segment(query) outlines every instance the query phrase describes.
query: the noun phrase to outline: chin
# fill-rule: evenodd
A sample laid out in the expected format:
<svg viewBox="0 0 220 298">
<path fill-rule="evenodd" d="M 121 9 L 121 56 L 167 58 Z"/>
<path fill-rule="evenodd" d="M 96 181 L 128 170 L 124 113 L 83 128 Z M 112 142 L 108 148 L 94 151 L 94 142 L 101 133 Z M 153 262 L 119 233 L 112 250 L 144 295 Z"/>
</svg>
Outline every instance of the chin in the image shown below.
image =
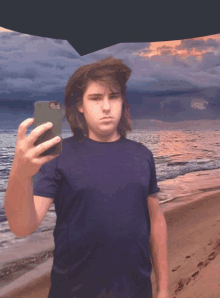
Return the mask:
<svg viewBox="0 0 220 298">
<path fill-rule="evenodd" d="M 107 130 L 99 132 L 99 136 L 100 135 L 104 137 L 106 136 L 107 138 L 107 136 L 115 134 L 115 132 L 111 130 Z"/>
</svg>

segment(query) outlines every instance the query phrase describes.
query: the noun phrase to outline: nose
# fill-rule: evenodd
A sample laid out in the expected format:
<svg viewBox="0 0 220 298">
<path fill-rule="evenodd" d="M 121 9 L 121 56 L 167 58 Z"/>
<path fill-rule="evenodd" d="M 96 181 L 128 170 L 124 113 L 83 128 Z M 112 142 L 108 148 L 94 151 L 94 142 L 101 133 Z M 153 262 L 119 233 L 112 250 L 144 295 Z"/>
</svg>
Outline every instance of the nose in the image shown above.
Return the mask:
<svg viewBox="0 0 220 298">
<path fill-rule="evenodd" d="M 109 101 L 108 97 L 104 97 L 103 101 L 103 105 L 102 105 L 104 110 L 109 110 L 110 108 L 110 99 Z"/>
</svg>

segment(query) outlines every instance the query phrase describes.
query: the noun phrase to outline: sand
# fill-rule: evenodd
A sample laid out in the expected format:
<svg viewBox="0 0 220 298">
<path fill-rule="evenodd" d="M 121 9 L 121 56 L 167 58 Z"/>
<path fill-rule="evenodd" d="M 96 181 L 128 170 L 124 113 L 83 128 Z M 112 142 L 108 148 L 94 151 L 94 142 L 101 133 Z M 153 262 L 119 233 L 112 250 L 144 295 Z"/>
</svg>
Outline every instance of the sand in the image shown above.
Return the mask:
<svg viewBox="0 0 220 298">
<path fill-rule="evenodd" d="M 169 275 L 169 293 L 171 298 L 176 298 L 206 297 L 214 298 L 220 297 L 220 191 L 214 191 L 194 196 L 195 201 L 163 212 L 167 223 L 168 233 L 168 253 Z M 155 292 L 156 288 L 155 277 L 154 272 L 152 272 L 153 296 L 156 298 Z"/>
<path fill-rule="evenodd" d="M 208 297 L 215 298 L 220 297 L 220 190 L 208 191 L 196 195 L 181 198 L 166 205 L 163 209 L 164 215 L 167 223 L 168 235 L 169 292 L 170 298 L 186 298 L 197 297 L 204 298 Z M 35 284 L 31 284 L 29 288 L 26 288 L 12 296 L 7 296 L 7 298 L 30 297 L 43 298 L 48 296 L 50 284 L 50 273 Z M 154 269 L 151 278 L 153 289 L 153 298 L 156 298 L 156 290 L 157 288 Z M 41 254 L 35 264 L 32 258 L 30 265 L 37 266 L 38 262 L 46 260 L 49 255 Z M 1 278 L 0 288 L 7 284 L 7 278 L 4 282 Z M 48 247 L 53 245 L 51 237 L 48 241 Z M 23 243 L 24 252 L 27 244 Z M 48 249 L 48 253 L 51 253 L 51 249 Z M 11 276 L 16 273 L 11 272 Z"/>
</svg>

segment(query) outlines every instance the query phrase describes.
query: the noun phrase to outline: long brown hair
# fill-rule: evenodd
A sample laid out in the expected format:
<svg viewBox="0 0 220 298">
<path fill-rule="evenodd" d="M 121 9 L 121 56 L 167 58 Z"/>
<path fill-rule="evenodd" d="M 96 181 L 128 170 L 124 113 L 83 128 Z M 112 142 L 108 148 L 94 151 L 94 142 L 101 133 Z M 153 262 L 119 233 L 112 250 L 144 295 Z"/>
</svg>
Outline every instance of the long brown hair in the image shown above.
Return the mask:
<svg viewBox="0 0 220 298">
<path fill-rule="evenodd" d="M 109 56 L 109 57 L 87 65 L 82 66 L 75 71 L 71 76 L 68 81 L 65 88 L 65 116 L 75 137 L 82 140 L 84 139 L 84 135 L 88 137 L 88 129 L 84 115 L 79 112 L 77 106 L 82 104 L 83 96 L 85 92 L 90 81 L 98 82 L 111 89 L 114 88 L 121 93 L 123 101 L 122 112 L 121 118 L 118 125 L 117 130 L 121 136 L 126 137 L 126 133 L 129 131 L 132 132 L 132 124 L 130 110 L 130 105 L 127 101 L 125 97 L 127 88 L 126 87 L 126 83 L 129 78 L 131 73 L 131 69 L 123 63 L 123 61 L 119 59 L 115 59 L 113 56 Z"/>
</svg>

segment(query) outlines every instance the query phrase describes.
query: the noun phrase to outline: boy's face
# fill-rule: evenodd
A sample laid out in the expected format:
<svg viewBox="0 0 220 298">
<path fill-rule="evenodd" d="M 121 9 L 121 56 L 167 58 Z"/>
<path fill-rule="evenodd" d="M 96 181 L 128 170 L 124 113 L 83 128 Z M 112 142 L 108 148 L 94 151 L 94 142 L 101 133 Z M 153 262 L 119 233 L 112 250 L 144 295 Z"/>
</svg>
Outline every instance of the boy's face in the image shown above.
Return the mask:
<svg viewBox="0 0 220 298">
<path fill-rule="evenodd" d="M 120 135 L 119 135 L 117 131 L 117 127 L 121 117 L 122 111 L 122 106 L 123 102 L 121 94 L 115 90 L 110 91 L 110 90 L 97 82 L 91 81 L 88 86 L 83 96 L 83 100 L 82 105 L 77 108 L 82 114 L 83 112 L 88 128 L 89 134 L 89 138 L 99 141 L 103 141 L 107 140 L 112 141 L 117 140 Z M 112 117 L 109 119 L 101 119 L 104 117 Z"/>
</svg>

